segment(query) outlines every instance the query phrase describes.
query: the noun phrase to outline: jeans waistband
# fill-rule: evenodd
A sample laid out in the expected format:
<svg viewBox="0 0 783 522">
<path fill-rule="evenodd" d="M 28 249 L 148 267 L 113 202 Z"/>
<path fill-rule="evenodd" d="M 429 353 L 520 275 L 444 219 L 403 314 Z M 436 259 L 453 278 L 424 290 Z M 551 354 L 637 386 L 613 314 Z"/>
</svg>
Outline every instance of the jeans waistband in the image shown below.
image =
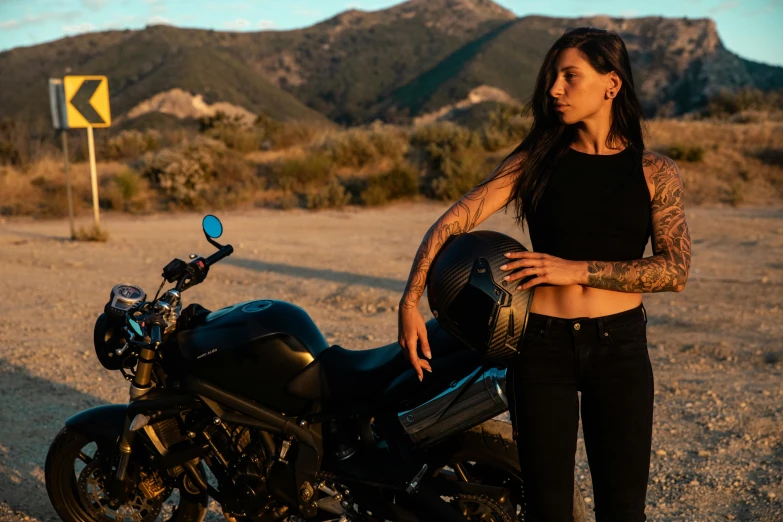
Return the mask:
<svg viewBox="0 0 783 522">
<path fill-rule="evenodd" d="M 579 323 L 581 329 L 595 329 L 600 332 L 608 328 L 612 328 L 639 323 L 647 324 L 647 314 L 642 302 L 636 307 L 620 312 L 612 314 L 590 318 L 586 317 L 564 318 L 529 312 L 526 330 L 542 330 L 546 332 L 553 331 L 570 331 L 574 329 L 574 325 Z"/>
</svg>

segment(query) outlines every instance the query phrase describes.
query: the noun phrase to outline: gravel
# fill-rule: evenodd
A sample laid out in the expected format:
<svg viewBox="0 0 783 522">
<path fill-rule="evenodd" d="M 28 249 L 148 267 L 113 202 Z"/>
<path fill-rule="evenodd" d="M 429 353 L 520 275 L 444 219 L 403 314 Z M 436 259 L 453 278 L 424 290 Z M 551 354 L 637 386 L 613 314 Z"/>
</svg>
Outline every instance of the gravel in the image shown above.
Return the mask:
<svg viewBox="0 0 783 522">
<path fill-rule="evenodd" d="M 693 207 L 686 209 L 693 245 L 693 264 L 685 291 L 643 295 L 648 314 L 649 351 L 655 375 L 655 422 L 646 512 L 650 521 L 783 521 L 783 208 Z M 196 252 L 207 255 L 213 252 L 200 231 L 200 214 L 138 216 L 103 215 L 111 237 L 107 244 L 66 241 L 68 222 L 7 219 L 0 225 L 0 419 L 0 522 L 15 520 L 58 520 L 46 495 L 42 468 L 49 444 L 69 415 L 98 404 L 127 402 L 127 385 L 120 375 L 103 370 L 94 356 L 91 331 L 114 283 L 135 282 L 153 296 L 160 282 L 160 270 L 169 260 Z M 382 208 L 316 212 L 259 210 L 220 213 L 225 229 L 223 240 L 235 246 L 235 255 L 213 268 L 206 283 L 185 293 L 186 304 L 194 301 L 212 309 L 247 300 L 263 298 L 284 299 L 306 308 L 330 342 L 354 349 L 368 349 L 396 339 L 396 307 L 421 236 L 447 206 L 433 203 L 405 203 Z M 580 430 L 576 471 L 593 521 L 590 476 Z M 510 215 L 497 214 L 480 226 L 516 235 L 529 247 L 529 239 L 515 228 Z M 220 519 L 215 506 L 209 518 Z M 421 310 L 429 318 L 425 299 Z"/>
</svg>

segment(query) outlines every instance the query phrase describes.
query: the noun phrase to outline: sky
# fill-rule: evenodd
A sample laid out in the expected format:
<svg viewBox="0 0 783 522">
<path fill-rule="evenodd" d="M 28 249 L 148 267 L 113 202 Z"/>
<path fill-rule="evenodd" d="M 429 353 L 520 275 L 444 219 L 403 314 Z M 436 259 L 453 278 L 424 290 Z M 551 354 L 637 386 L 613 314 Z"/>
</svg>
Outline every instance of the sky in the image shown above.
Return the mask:
<svg viewBox="0 0 783 522">
<path fill-rule="evenodd" d="M 22 46 L 28 46 L 86 32 L 128 28 L 140 29 L 149 24 L 169 24 L 174 26 L 234 31 L 284 30 L 309 26 L 351 8 L 369 11 L 384 9 L 403 2 L 396 0 L 221 0 L 0 0 L 0 51 Z M 572 17 L 599 14 L 622 17 L 658 16 L 698 18 L 708 17 L 715 20 L 721 40 L 728 49 L 744 58 L 775 65 L 783 65 L 783 0 L 518 0 L 495 0 L 499 4 L 521 17 L 532 14 L 562 17 Z"/>
</svg>

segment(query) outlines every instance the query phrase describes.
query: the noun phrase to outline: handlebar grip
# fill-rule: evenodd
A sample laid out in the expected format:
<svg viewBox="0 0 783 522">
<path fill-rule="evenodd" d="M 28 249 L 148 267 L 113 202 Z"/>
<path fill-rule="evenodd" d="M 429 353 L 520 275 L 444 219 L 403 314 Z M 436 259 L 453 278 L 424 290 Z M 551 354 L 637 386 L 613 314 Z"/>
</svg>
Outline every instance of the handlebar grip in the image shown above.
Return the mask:
<svg viewBox="0 0 783 522">
<path fill-rule="evenodd" d="M 219 250 L 207 258 L 205 260 L 206 265 L 210 266 L 233 253 L 233 247 L 230 245 L 225 245 Z"/>
<path fill-rule="evenodd" d="M 150 339 L 152 344 L 156 346 L 161 344 L 162 339 L 161 338 L 161 326 L 156 323 L 152 323 L 150 331 Z"/>
</svg>

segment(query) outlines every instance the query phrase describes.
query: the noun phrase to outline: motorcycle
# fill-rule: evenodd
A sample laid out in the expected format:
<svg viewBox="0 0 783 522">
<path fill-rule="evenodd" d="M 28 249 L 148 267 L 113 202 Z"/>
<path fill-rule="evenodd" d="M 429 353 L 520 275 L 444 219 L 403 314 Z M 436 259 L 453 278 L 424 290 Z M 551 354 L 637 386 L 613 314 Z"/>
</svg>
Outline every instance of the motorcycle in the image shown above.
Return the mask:
<svg viewBox="0 0 783 522">
<path fill-rule="evenodd" d="M 315 521 L 420 522 L 523 521 L 524 487 L 509 424 L 492 419 L 507 410 L 504 367 L 483 365 L 472 350 L 442 330 L 435 319 L 427 323 L 433 370 L 421 383 L 396 342 L 363 352 L 329 345 L 308 314 L 295 304 L 271 299 L 253 300 L 213 311 L 194 303 L 182 309 L 182 293 L 205 280 L 211 267 L 234 251 L 231 245 L 216 242 L 224 230 L 218 218 L 208 214 L 201 223 L 207 241 L 218 250 L 206 258 L 193 254 L 188 262 L 176 258 L 163 269 L 163 281 L 152 301 L 138 285 L 116 284 L 94 330 L 95 354 L 106 369 L 118 371 L 130 382 L 129 403 L 95 407 L 70 417 L 51 445 L 45 463 L 46 491 L 57 514 L 66 522 L 119 521 L 150 522 L 168 514 L 173 522 L 198 522 L 204 518 L 210 497 L 219 503 L 228 522 Z M 575 483 L 575 520 L 584 520 L 584 505 Z M 160 295 L 166 283 L 175 285 Z"/>
</svg>

